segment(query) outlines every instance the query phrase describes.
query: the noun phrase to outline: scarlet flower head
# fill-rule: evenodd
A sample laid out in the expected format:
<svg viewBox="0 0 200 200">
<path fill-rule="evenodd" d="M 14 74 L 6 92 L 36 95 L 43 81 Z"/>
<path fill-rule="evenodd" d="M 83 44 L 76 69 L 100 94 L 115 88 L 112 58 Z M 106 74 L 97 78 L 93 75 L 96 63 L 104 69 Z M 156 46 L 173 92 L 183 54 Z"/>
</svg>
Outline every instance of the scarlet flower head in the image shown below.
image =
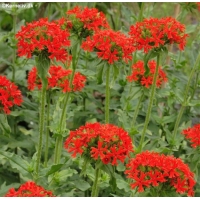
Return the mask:
<svg viewBox="0 0 200 200">
<path fill-rule="evenodd" d="M 192 144 L 190 145 L 194 148 L 198 147 L 199 145 L 200 147 L 200 124 L 197 124 L 195 125 L 191 128 L 186 129 L 182 131 L 182 133 Z"/>
<path fill-rule="evenodd" d="M 131 159 L 127 165 L 127 169 L 125 172 L 128 178 L 132 179 L 135 182 L 131 183 L 131 189 L 137 188 L 139 192 L 143 192 L 148 186 L 148 188 L 152 186 L 155 187 L 161 184 L 165 184 L 165 187 L 169 187 L 169 188 L 174 190 L 178 193 L 182 194 L 183 193 L 187 193 L 188 196 L 194 196 L 194 192 L 193 188 L 195 184 L 194 175 L 190 170 L 188 166 L 180 159 L 172 156 L 168 156 L 154 152 L 146 151 L 136 155 L 136 157 Z"/>
<path fill-rule="evenodd" d="M 81 47 L 85 50 L 90 52 L 94 51 L 96 52 L 98 57 L 102 59 L 107 61 L 109 64 L 113 64 L 116 61 L 123 60 L 127 62 L 132 59 L 132 53 L 135 49 L 134 48 L 131 44 L 130 42 L 130 38 L 118 31 L 118 32 L 112 31 L 114 30 L 108 29 L 110 30 L 102 30 L 96 33 L 92 36 L 88 36 L 84 42 L 83 42 Z"/>
<path fill-rule="evenodd" d="M 16 190 L 13 188 L 12 188 L 6 193 L 5 197 L 55 197 L 52 192 L 53 191 L 49 191 L 45 190 L 43 187 L 36 185 L 33 181 L 29 181 L 21 185 L 19 189 L 17 190 Z"/>
<path fill-rule="evenodd" d="M 168 44 L 178 44 L 180 50 L 184 49 L 186 43 L 186 39 L 189 35 L 185 33 L 185 26 L 172 17 L 167 17 L 159 19 L 155 18 L 145 19 L 141 22 L 138 22 L 130 27 L 129 35 L 131 36 L 133 46 L 138 50 L 142 50 L 142 48 L 146 54 L 149 50 L 162 47 Z"/>
<path fill-rule="evenodd" d="M 104 13 L 98 11 L 98 9 L 94 8 L 87 8 L 89 7 L 82 8 L 78 6 L 77 6 L 72 9 L 68 11 L 67 12 L 68 17 L 72 23 L 72 32 L 73 32 L 78 35 L 85 38 L 86 37 L 89 35 L 93 34 L 93 32 L 96 32 L 102 29 L 106 29 L 109 28 L 109 25 L 104 14 Z"/>
<path fill-rule="evenodd" d="M 111 124 L 102 124 L 98 123 L 88 123 L 84 126 L 82 126 L 78 129 L 74 131 L 70 131 L 70 135 L 66 140 L 64 145 L 66 150 L 69 152 L 72 152 L 72 157 L 76 157 L 77 154 L 83 155 L 91 158 L 94 160 L 101 160 L 105 164 L 111 163 L 113 165 L 117 165 L 117 160 L 124 162 L 125 158 L 128 157 L 131 152 L 133 152 L 133 148 L 132 141 L 130 137 L 127 132 L 123 130 L 123 129 Z"/>
<path fill-rule="evenodd" d="M 70 34 L 67 30 L 63 30 L 60 23 L 55 21 L 53 22 L 48 22 L 48 18 L 42 18 L 41 20 L 35 21 L 31 23 L 27 23 L 26 26 L 22 26 L 20 31 L 16 34 L 16 37 L 18 41 L 17 45 L 18 51 L 18 55 L 21 56 L 25 56 L 30 59 L 32 55 L 37 55 L 37 56 L 42 53 L 49 57 L 50 59 L 54 59 L 55 57 L 57 61 L 67 62 L 66 61 L 71 61 L 71 56 L 68 55 L 66 48 L 70 46 L 70 41 L 68 38 Z"/>
<path fill-rule="evenodd" d="M 15 105 L 16 105 L 20 106 L 23 101 L 21 92 L 16 85 L 9 80 L 4 76 L 0 76 L 0 111 L 3 110 L 6 114 L 10 114 L 10 108 L 11 108 Z"/>
<path fill-rule="evenodd" d="M 70 88 L 70 77 L 72 73 L 72 70 L 68 69 L 64 69 L 60 66 L 50 66 L 49 71 L 49 76 L 47 77 L 48 81 L 48 89 L 57 87 L 58 88 L 62 89 L 63 93 L 68 92 L 74 91 L 73 92 L 77 91 L 81 91 L 84 87 L 86 82 L 86 77 L 81 74 L 80 72 L 76 72 L 74 76 L 74 78 L 72 82 L 72 88 Z M 31 91 L 35 89 L 36 86 L 39 89 L 41 89 L 42 85 L 41 79 L 39 78 L 36 67 L 33 67 L 31 71 L 29 72 L 28 77 L 28 81 L 27 79 L 28 85 L 28 89 Z"/>
<path fill-rule="evenodd" d="M 156 62 L 153 60 L 149 61 L 148 64 L 149 69 L 150 69 L 148 74 L 146 74 L 146 71 L 144 66 L 144 62 L 140 60 L 132 66 L 132 74 L 129 76 L 127 76 L 127 80 L 130 82 L 134 81 L 139 84 L 147 88 L 149 88 L 153 83 L 153 77 L 155 72 L 156 66 Z M 159 89 L 164 82 L 167 82 L 167 77 L 164 71 L 159 67 L 158 75 L 156 83 L 156 85 Z"/>
</svg>

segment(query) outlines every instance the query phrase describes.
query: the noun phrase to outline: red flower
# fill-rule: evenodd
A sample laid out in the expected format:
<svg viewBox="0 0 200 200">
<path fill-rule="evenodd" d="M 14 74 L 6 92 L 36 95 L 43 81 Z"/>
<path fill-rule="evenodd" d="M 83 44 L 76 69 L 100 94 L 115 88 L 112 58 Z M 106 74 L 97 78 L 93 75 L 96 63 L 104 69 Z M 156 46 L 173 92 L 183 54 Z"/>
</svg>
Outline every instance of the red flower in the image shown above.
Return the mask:
<svg viewBox="0 0 200 200">
<path fill-rule="evenodd" d="M 4 76 L 0 76 L 0 110 L 4 109 L 2 110 L 7 114 L 11 113 L 10 112 L 10 108 L 16 105 L 20 106 L 23 101 L 21 92 L 16 85 L 9 80 Z"/>
<path fill-rule="evenodd" d="M 136 24 L 131 26 L 130 29 L 129 35 L 131 36 L 133 46 L 138 50 L 139 50 L 143 49 L 145 53 L 148 53 L 148 51 L 154 48 L 159 48 L 167 44 L 171 44 L 174 43 L 179 45 L 179 50 L 183 50 L 186 43 L 186 39 L 188 36 L 185 32 L 185 26 L 171 17 L 168 17 L 159 19 L 155 18 L 145 19 L 141 22 L 137 22 Z"/>
<path fill-rule="evenodd" d="M 95 160 L 99 159 L 105 164 L 111 163 L 113 165 L 117 165 L 117 160 L 124 162 L 125 158 L 133 151 L 132 141 L 127 132 L 126 132 L 121 128 L 117 128 L 119 127 L 109 124 L 104 124 L 96 123 L 92 124 L 88 123 L 84 126 L 82 126 L 78 129 L 74 131 L 71 131 L 69 136 L 65 142 L 65 149 L 69 152 L 73 152 L 72 157 L 75 157 L 77 153 L 84 155 L 91 158 Z"/>
<path fill-rule="evenodd" d="M 21 56 L 25 56 L 29 58 L 33 55 L 38 55 L 42 53 L 42 52 L 46 54 L 50 59 L 56 58 L 56 60 L 64 62 L 69 60 L 72 58 L 68 54 L 65 48 L 70 46 L 70 41 L 68 38 L 70 34 L 69 33 L 66 29 L 64 30 L 60 27 L 61 22 L 55 22 L 57 21 L 52 22 L 48 22 L 47 18 L 30 23 L 27 23 L 26 26 L 22 26 L 20 31 L 16 34 L 16 37 L 18 41 L 17 45 L 18 49 L 18 55 Z"/>
<path fill-rule="evenodd" d="M 148 66 L 150 70 L 149 74 L 146 75 L 145 73 L 146 71 L 144 66 L 144 62 L 143 61 L 139 61 L 132 66 L 132 74 L 129 76 L 127 76 L 127 80 L 130 82 L 134 81 L 141 85 L 146 87 L 147 88 L 153 84 L 153 77 L 155 72 L 156 66 L 156 62 L 153 60 L 152 60 L 148 62 Z M 159 66 L 159 70 L 157 79 L 156 83 L 157 87 L 161 87 L 162 84 L 167 81 L 167 78 L 165 72 Z"/>
<path fill-rule="evenodd" d="M 120 32 L 116 32 L 112 30 L 108 29 L 110 30 L 102 30 L 96 33 L 92 36 L 87 37 L 85 42 L 83 42 L 81 47 L 85 50 L 88 51 L 96 51 L 98 56 L 104 60 L 108 61 L 109 64 L 113 64 L 114 62 L 119 60 L 123 60 L 127 62 L 132 59 L 132 52 L 134 51 L 134 47 L 131 44 L 130 38 L 127 37 L 127 36 Z"/>
<path fill-rule="evenodd" d="M 98 144 L 97 148 L 93 147 L 91 147 L 91 152 L 90 150 L 91 156 L 92 157 L 96 160 L 98 159 L 99 156 L 102 161 L 105 156 L 104 152 L 105 153 L 107 153 L 107 148 L 103 147 L 102 148 L 103 142 L 99 141 L 98 140 Z"/>
<path fill-rule="evenodd" d="M 104 158 L 102 160 L 103 163 L 106 164 L 110 163 L 111 157 L 109 156 L 104 156 Z"/>
<path fill-rule="evenodd" d="M 68 11 L 67 10 L 67 15 L 70 16 L 72 16 L 72 20 L 73 26 L 72 28 L 76 29 L 77 23 L 77 19 L 80 24 L 81 22 L 81 26 L 85 29 L 97 32 L 98 31 L 102 28 L 109 28 L 109 25 L 104 14 L 105 13 L 100 12 L 95 8 L 87 8 L 89 7 L 82 8 L 78 6 L 77 6 L 72 9 Z M 73 18 L 74 14 L 76 18 L 76 19 Z M 84 30 L 79 30 L 80 32 Z M 79 25 L 78 28 L 80 29 Z"/>
<path fill-rule="evenodd" d="M 187 193 L 188 196 L 193 196 L 194 194 L 193 188 L 195 184 L 194 175 L 186 164 L 183 163 L 183 161 L 172 156 L 167 156 L 154 152 L 145 151 L 139 154 L 137 154 L 135 158 L 131 159 L 127 165 L 127 169 L 124 174 L 127 174 L 127 177 L 134 180 L 134 183 L 130 185 L 133 188 L 138 187 L 138 192 L 143 192 L 146 187 L 154 186 L 158 186 L 160 184 L 165 183 L 165 187 L 168 182 L 168 186 L 175 189 L 177 193 Z"/>
<path fill-rule="evenodd" d="M 14 188 L 12 188 L 6 193 L 5 197 L 54 197 L 53 193 L 50 191 L 45 190 L 43 187 L 36 185 L 33 181 L 29 181 L 25 183 L 20 186 L 20 187 L 16 192 Z"/>
<path fill-rule="evenodd" d="M 137 175 L 134 175 L 134 180 L 136 180 L 136 182 L 131 184 L 131 188 L 134 189 L 136 187 L 138 187 L 138 192 L 143 192 L 144 190 L 143 186 L 144 188 L 145 186 L 148 187 L 150 186 L 150 181 L 146 179 L 147 176 L 148 175 L 143 172 L 140 172 L 139 175 L 135 176 Z"/>
<path fill-rule="evenodd" d="M 192 144 L 190 145 L 194 148 L 195 148 L 199 146 L 200 146 L 200 124 L 197 124 L 195 125 L 191 128 L 190 128 L 183 130 L 182 134 L 185 135 L 186 138 L 189 139 Z"/>
<path fill-rule="evenodd" d="M 81 91 L 85 85 L 86 79 L 87 78 L 78 72 L 75 73 L 74 78 L 72 84 L 72 88 L 70 88 L 70 77 L 72 73 L 73 72 L 69 69 L 63 69 L 62 67 L 58 66 L 51 66 L 49 69 L 48 84 L 48 88 L 52 88 L 56 87 L 61 88 L 64 93 L 73 91 L 73 92 L 77 91 Z M 37 73 L 37 68 L 35 67 L 29 72 L 27 81 L 28 83 L 28 89 L 33 91 L 36 86 L 39 89 L 41 89 L 42 85 L 42 83 Z"/>
<path fill-rule="evenodd" d="M 41 89 L 42 85 L 42 83 L 38 75 L 37 74 L 37 68 L 35 67 L 33 67 L 30 72 L 29 72 L 27 81 L 28 85 L 28 90 L 32 91 L 36 87 L 39 89 Z"/>
</svg>

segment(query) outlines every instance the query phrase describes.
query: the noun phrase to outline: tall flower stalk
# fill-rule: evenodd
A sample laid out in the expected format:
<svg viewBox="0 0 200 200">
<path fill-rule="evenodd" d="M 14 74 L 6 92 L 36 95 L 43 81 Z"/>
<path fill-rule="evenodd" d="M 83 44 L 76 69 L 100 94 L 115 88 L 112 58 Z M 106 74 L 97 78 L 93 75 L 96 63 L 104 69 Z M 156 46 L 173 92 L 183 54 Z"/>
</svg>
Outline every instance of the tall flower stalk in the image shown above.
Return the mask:
<svg viewBox="0 0 200 200">
<path fill-rule="evenodd" d="M 62 111 L 60 122 L 60 126 L 59 124 L 60 129 L 59 130 L 59 134 L 56 139 L 55 150 L 55 154 L 54 163 L 57 164 L 60 162 L 61 154 L 63 147 L 63 135 L 62 137 L 63 132 L 65 129 L 65 125 L 67 114 L 66 116 L 67 106 L 68 105 L 70 96 L 70 92 L 68 92 L 64 100 Z M 77 56 L 74 56 L 72 62 L 72 73 L 70 79 L 70 84 L 69 82 L 70 88 L 72 88 L 72 84 L 74 79 L 75 73 L 77 66 L 81 49 L 78 49 L 79 47 L 79 45 L 78 44 L 76 51 L 79 50 L 78 51 Z"/>
<path fill-rule="evenodd" d="M 37 156 L 35 173 L 35 177 L 36 181 L 39 175 L 39 170 L 41 159 L 42 148 L 43 140 L 43 135 L 45 131 L 45 114 L 46 98 L 47 88 L 48 84 L 47 75 L 50 65 L 50 60 L 47 56 L 46 54 L 42 54 L 42 53 L 37 57 L 36 58 L 36 62 L 38 73 L 38 74 L 41 79 L 42 86 L 40 96 L 40 102 L 39 121 L 39 136 L 38 145 Z"/>
<path fill-rule="evenodd" d="M 173 143 L 172 146 L 174 145 L 174 141 L 176 137 L 178 129 L 182 116 L 187 105 L 187 100 L 190 87 L 191 83 L 191 82 L 193 79 L 195 72 L 198 70 L 200 61 L 200 53 L 197 58 L 194 66 L 190 74 L 188 82 L 185 89 L 184 98 L 179 112 L 175 123 L 173 134 L 172 143 Z"/>
<path fill-rule="evenodd" d="M 106 74 L 106 90 L 105 105 L 105 123 L 109 123 L 109 116 L 110 100 L 110 84 L 109 86 L 110 82 L 110 67 L 112 67 L 107 65 Z"/>
<path fill-rule="evenodd" d="M 54 160 L 55 164 L 58 164 L 60 161 L 61 153 L 63 146 L 63 138 L 62 134 L 65 129 L 66 114 L 67 106 L 69 101 L 70 95 L 69 91 L 66 95 L 65 99 L 64 97 L 64 102 L 63 106 L 62 111 L 60 122 L 59 128 L 60 126 L 59 133 L 59 137 L 58 135 L 56 139 L 55 150 L 55 156 Z M 70 80 L 70 86 L 72 85 L 72 81 L 74 77 L 75 71 L 75 69 L 73 69 Z"/>
<path fill-rule="evenodd" d="M 37 153 L 36 168 L 35 173 L 36 171 L 36 176 L 35 178 L 37 179 L 39 175 L 38 176 L 39 172 L 40 161 L 41 157 L 42 147 L 43 136 L 45 124 L 45 112 L 46 96 L 46 84 L 44 84 L 42 85 L 40 100 L 40 107 L 39 124 L 39 134 L 38 149 Z"/>
<path fill-rule="evenodd" d="M 153 82 L 152 87 L 150 93 L 150 97 L 147 111 L 144 125 L 141 135 L 140 144 L 139 142 L 138 152 L 141 152 L 143 147 L 144 137 L 145 139 L 146 132 L 150 119 L 151 112 L 154 98 L 156 89 L 156 83 L 158 75 L 159 69 L 160 56 L 158 53 L 157 58 L 157 62 L 154 76 L 153 78 Z"/>
<path fill-rule="evenodd" d="M 37 21 L 31 23 L 27 23 L 26 26 L 22 26 L 20 31 L 15 35 L 18 41 L 17 45 L 18 49 L 18 56 L 26 56 L 28 59 L 35 55 L 37 71 L 40 79 L 41 79 L 42 86 L 40 100 L 39 126 L 39 136 L 37 156 L 35 172 L 35 179 L 37 179 L 39 175 L 40 159 L 41 159 L 42 145 L 45 123 L 45 112 L 46 96 L 46 92 L 48 85 L 48 81 L 47 76 L 50 65 L 50 59 L 55 59 L 58 61 L 65 62 L 70 60 L 70 57 L 66 51 L 66 47 L 70 46 L 70 42 L 68 39 L 69 35 L 70 35 L 68 31 L 61 28 L 62 23 L 58 21 L 49 22 L 47 18 L 44 18 Z"/>
<path fill-rule="evenodd" d="M 46 117 L 46 122 L 45 137 L 46 135 L 45 142 L 45 154 L 44 158 L 45 156 L 44 161 L 45 159 L 44 163 L 44 166 L 47 167 L 48 158 L 49 146 L 49 133 L 50 117 L 50 111 L 51 97 L 51 93 L 49 90 L 47 93 L 47 103 L 46 114 L 47 112 Z"/>
</svg>

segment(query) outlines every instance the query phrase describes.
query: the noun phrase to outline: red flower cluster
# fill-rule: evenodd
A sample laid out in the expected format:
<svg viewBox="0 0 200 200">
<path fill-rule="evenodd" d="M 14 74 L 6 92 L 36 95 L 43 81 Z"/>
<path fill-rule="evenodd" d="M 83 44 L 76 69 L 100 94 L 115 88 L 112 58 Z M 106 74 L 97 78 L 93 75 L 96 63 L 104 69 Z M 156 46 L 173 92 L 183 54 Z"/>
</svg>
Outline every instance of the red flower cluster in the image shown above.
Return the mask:
<svg viewBox="0 0 200 200">
<path fill-rule="evenodd" d="M 136 25 L 131 25 L 129 35 L 131 36 L 133 45 L 135 47 L 139 50 L 144 49 L 145 54 L 146 53 L 150 50 L 154 48 L 158 48 L 163 46 L 167 44 L 171 44 L 175 43 L 179 45 L 179 50 L 183 50 L 186 43 L 186 39 L 188 36 L 185 32 L 185 26 L 171 17 L 168 17 L 159 19 L 155 18 L 145 19 L 141 22 L 137 22 Z"/>
<path fill-rule="evenodd" d="M 78 6 L 77 6 L 73 8 L 74 9 L 68 11 L 67 13 L 70 17 L 71 14 L 73 16 L 74 14 L 76 18 L 81 22 L 84 29 L 86 29 L 94 31 L 98 31 L 102 28 L 109 28 L 109 25 L 104 14 L 105 13 L 100 12 L 95 8 L 87 8 L 89 7 L 82 8 Z"/>
<path fill-rule="evenodd" d="M 55 21 L 53 22 L 48 22 L 48 18 L 45 18 L 31 23 L 27 23 L 27 25 L 26 26 L 22 26 L 21 31 L 19 31 L 16 35 L 16 37 L 18 41 L 17 45 L 18 47 L 18 55 L 21 56 L 25 56 L 29 58 L 33 55 L 38 55 L 43 52 L 44 53 L 45 52 L 50 59 L 56 58 L 58 61 L 62 61 L 63 62 L 71 60 L 71 56 L 69 56 L 65 48 L 69 46 L 70 46 L 70 41 L 68 38 L 70 34 L 69 33 L 66 29 L 62 31 L 60 24 Z"/>
<path fill-rule="evenodd" d="M 148 75 L 145 74 L 146 71 L 144 66 L 144 62 L 143 61 L 139 61 L 132 66 L 132 74 L 129 76 L 127 76 L 127 80 L 130 82 L 135 81 L 140 84 L 146 87 L 146 88 L 150 88 L 148 87 L 153 84 L 153 77 L 155 72 L 156 66 L 156 62 L 153 60 L 152 60 L 148 62 L 148 66 L 150 70 Z M 156 83 L 157 87 L 159 87 L 163 84 L 162 83 L 167 81 L 167 78 L 165 72 L 159 66 L 159 70 L 157 79 Z"/>
<path fill-rule="evenodd" d="M 20 187 L 16 192 L 14 188 L 12 188 L 10 189 L 5 196 L 6 197 L 54 197 L 53 193 L 50 191 L 45 190 L 43 187 L 36 185 L 34 182 L 30 181 L 29 181 L 25 183 L 20 186 Z"/>
<path fill-rule="evenodd" d="M 172 156 L 168 156 L 154 152 L 145 151 L 139 154 L 137 154 L 135 158 L 131 159 L 127 165 L 127 169 L 124 174 L 127 174 L 127 177 L 134 180 L 134 183 L 131 183 L 131 187 L 133 190 L 136 186 L 138 188 L 138 192 L 143 192 L 145 187 L 156 186 L 163 183 L 168 183 L 169 188 L 175 188 L 177 193 L 187 193 L 188 196 L 194 196 L 193 188 L 195 184 L 194 175 L 186 164 L 184 164 L 182 160 L 178 158 L 178 159 Z"/>
<path fill-rule="evenodd" d="M 190 145 L 194 148 L 197 148 L 195 147 L 200 146 L 200 124 L 197 124 L 195 125 L 191 128 L 190 128 L 183 130 L 182 134 L 185 135 L 186 138 L 190 140 L 192 144 Z"/>
<path fill-rule="evenodd" d="M 124 162 L 125 158 L 133 151 L 132 141 L 127 132 L 120 128 L 116 126 L 109 124 L 92 123 L 88 123 L 84 126 L 82 126 L 78 129 L 74 131 L 71 131 L 69 136 L 65 142 L 65 147 L 68 152 L 73 152 L 72 157 L 76 157 L 77 153 L 93 158 L 95 160 L 99 159 L 105 164 L 111 163 L 113 165 L 117 165 L 117 160 Z"/>
<path fill-rule="evenodd" d="M 110 30 L 102 30 L 96 33 L 92 36 L 87 37 L 85 42 L 84 40 L 81 47 L 85 50 L 90 52 L 92 51 L 96 51 L 99 58 L 101 58 L 104 60 L 108 61 L 109 64 L 113 64 L 114 62 L 119 60 L 122 59 L 126 62 L 127 62 L 132 59 L 132 53 L 135 49 L 134 48 L 131 44 L 130 40 L 127 36 L 120 32 L 116 32 L 112 30 L 108 29 Z"/>
<path fill-rule="evenodd" d="M 70 76 L 72 73 L 73 72 L 69 69 L 63 69 L 62 67 L 58 66 L 51 66 L 49 69 L 49 77 L 47 77 L 48 79 L 48 88 L 52 88 L 57 87 L 62 89 L 64 93 L 73 91 L 73 92 L 82 90 L 85 85 L 86 79 L 87 78 L 78 72 L 75 73 L 74 78 L 72 84 L 72 88 L 70 88 Z M 37 68 L 35 67 L 29 72 L 27 81 L 28 83 L 28 89 L 33 91 L 36 86 L 39 89 L 41 89 L 42 85 L 42 83 L 37 73 Z"/>
<path fill-rule="evenodd" d="M 7 114 L 11 113 L 10 112 L 10 108 L 16 105 L 20 106 L 23 100 L 22 101 L 22 96 L 21 92 L 16 85 L 9 80 L 5 77 L 4 76 L 0 76 L 0 110 L 3 109 L 3 111 Z"/>
</svg>

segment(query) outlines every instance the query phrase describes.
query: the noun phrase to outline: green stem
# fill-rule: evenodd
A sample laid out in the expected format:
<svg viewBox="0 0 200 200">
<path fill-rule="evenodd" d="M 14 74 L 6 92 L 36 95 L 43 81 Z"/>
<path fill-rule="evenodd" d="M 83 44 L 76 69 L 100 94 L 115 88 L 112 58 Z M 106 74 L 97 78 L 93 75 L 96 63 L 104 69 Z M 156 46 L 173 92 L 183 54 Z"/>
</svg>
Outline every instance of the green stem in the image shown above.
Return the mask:
<svg viewBox="0 0 200 200">
<path fill-rule="evenodd" d="M 56 139 L 55 150 L 55 154 L 54 163 L 57 164 L 60 162 L 61 154 L 63 145 L 63 141 L 62 130 L 65 130 L 65 127 L 64 127 L 66 119 L 66 113 L 67 105 L 69 100 L 70 94 L 70 92 L 69 91 L 65 97 L 64 102 L 64 104 L 62 110 L 61 118 L 60 123 L 59 137 L 58 135 Z M 79 58 L 81 48 L 78 53 L 77 59 L 76 63 L 75 61 L 71 62 L 73 63 L 72 70 L 72 74 L 70 78 L 70 88 L 72 88 L 72 85 L 76 69 Z"/>
<path fill-rule="evenodd" d="M 176 137 L 177 132 L 178 130 L 179 124 L 183 114 L 185 108 L 187 103 L 187 99 L 191 83 L 191 82 L 193 79 L 194 74 L 197 69 L 198 69 L 200 61 L 200 54 L 199 54 L 196 61 L 194 66 L 190 74 L 188 82 L 186 86 L 185 92 L 184 94 L 184 98 L 179 114 L 178 112 L 177 120 L 176 120 L 174 129 L 173 134 L 173 140 L 172 140 L 173 142 Z"/>
<path fill-rule="evenodd" d="M 160 56 L 158 53 L 157 58 L 157 63 L 155 73 L 153 79 L 152 89 L 151 90 L 149 103 L 147 112 L 146 116 L 143 130 L 141 136 L 140 145 L 139 143 L 138 151 L 141 152 L 143 147 L 143 144 L 146 132 L 150 119 L 151 112 L 154 98 L 156 89 L 156 83 L 158 75 L 159 67 Z"/>
<path fill-rule="evenodd" d="M 140 106 L 142 102 L 144 96 L 144 92 L 143 91 L 142 95 L 141 95 L 139 100 L 135 111 L 134 114 L 132 122 L 132 128 L 134 126 L 139 112 Z"/>
<path fill-rule="evenodd" d="M 16 69 L 15 71 L 16 55 L 16 43 L 13 48 L 13 59 L 11 67 L 12 65 L 12 81 L 15 82 L 15 75 Z M 17 15 L 15 14 L 13 14 L 13 34 L 14 40 L 12 41 L 16 41 L 15 37 L 16 31 L 16 27 Z M 16 138 L 17 136 L 17 126 L 16 121 L 15 119 L 17 118 L 13 118 L 13 133 L 15 136 Z M 16 146 L 15 150 L 15 154 L 18 154 L 18 149 Z M 18 173 L 18 177 L 20 181 L 20 173 Z"/>
<path fill-rule="evenodd" d="M 12 76 L 12 80 L 14 83 L 15 79 L 15 70 L 16 72 L 15 68 L 16 56 L 16 46 L 14 46 L 13 51 L 13 56 L 12 71 L 13 71 Z M 13 16 L 13 30 L 14 38 L 15 38 L 16 30 L 16 26 L 17 16 L 15 13 Z M 13 40 L 15 41 L 15 39 Z"/>
<path fill-rule="evenodd" d="M 64 100 L 64 105 L 63 105 L 61 117 L 60 124 L 59 137 L 58 135 L 56 139 L 55 150 L 55 161 L 54 159 L 55 164 L 58 164 L 60 161 L 61 154 L 63 142 L 62 131 L 65 129 L 64 124 L 65 126 L 66 112 L 67 106 L 70 94 L 70 93 L 69 91 L 66 95 L 65 99 Z M 71 77 L 71 80 L 74 75 L 75 70 L 74 69 Z"/>
<path fill-rule="evenodd" d="M 42 84 L 41 97 L 40 111 L 39 126 L 39 134 L 38 151 L 36 165 L 36 179 L 38 178 L 39 168 L 41 156 L 42 146 L 42 140 L 45 124 L 45 107 L 46 91 L 46 87 L 47 89 L 45 82 Z"/>
<path fill-rule="evenodd" d="M 98 197 L 98 179 L 100 174 L 100 170 L 101 169 L 97 168 L 95 170 L 95 178 L 94 183 L 92 189 L 91 197 Z"/>
<path fill-rule="evenodd" d="M 141 6 L 139 16 L 138 17 L 138 21 L 141 22 L 143 18 L 144 4 L 144 2 L 141 2 Z"/>
<path fill-rule="evenodd" d="M 106 75 L 106 90 L 105 105 L 105 123 L 109 123 L 109 114 L 110 100 L 110 89 L 109 85 L 110 71 L 110 66 L 107 66 Z"/>
<path fill-rule="evenodd" d="M 50 102 L 51 98 L 50 95 L 50 91 L 48 91 L 47 98 L 47 109 L 46 124 L 46 131 L 45 135 L 46 133 L 46 137 L 45 152 L 45 159 L 44 166 L 47 167 L 48 158 L 49 142 L 49 128 L 50 122 L 49 124 L 50 120 Z"/>
</svg>

